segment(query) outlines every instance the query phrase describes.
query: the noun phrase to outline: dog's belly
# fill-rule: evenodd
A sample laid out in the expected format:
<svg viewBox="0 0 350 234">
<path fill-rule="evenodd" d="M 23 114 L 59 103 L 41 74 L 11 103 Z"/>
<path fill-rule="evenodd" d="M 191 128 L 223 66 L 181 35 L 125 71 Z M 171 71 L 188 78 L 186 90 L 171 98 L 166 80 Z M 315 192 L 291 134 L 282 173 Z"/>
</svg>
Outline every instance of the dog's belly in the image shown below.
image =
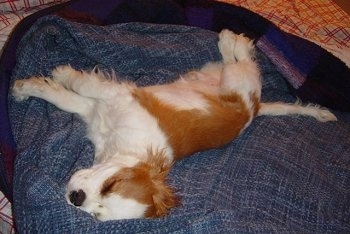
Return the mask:
<svg viewBox="0 0 350 234">
<path fill-rule="evenodd" d="M 178 80 L 172 83 L 167 85 L 151 86 L 143 88 L 146 92 L 151 93 L 161 101 L 176 108 L 178 110 L 192 110 L 194 109 L 203 111 L 207 111 L 209 107 L 209 104 L 205 98 L 203 98 L 203 94 L 210 95 L 217 95 L 219 92 L 219 83 L 220 71 L 212 69 L 214 70 L 210 70 L 211 74 L 195 71 L 187 73 Z M 215 64 L 208 64 L 205 68 L 212 66 L 216 68 Z"/>
</svg>

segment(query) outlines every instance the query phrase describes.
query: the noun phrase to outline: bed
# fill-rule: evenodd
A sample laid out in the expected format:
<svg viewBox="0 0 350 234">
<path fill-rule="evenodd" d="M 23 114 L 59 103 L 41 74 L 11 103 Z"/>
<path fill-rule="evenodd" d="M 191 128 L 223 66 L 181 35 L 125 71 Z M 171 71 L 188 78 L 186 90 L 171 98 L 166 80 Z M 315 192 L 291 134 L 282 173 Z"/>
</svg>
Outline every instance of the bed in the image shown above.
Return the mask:
<svg viewBox="0 0 350 234">
<path fill-rule="evenodd" d="M 126 0 L 21 1 L 1 1 L 1 40 L 2 52 L 0 66 L 0 139 L 1 161 L 0 232 L 77 233 L 113 232 L 136 233 L 169 233 L 298 232 L 307 233 L 350 232 L 350 52 L 350 17 L 331 1 L 273 1 L 225 0 L 215 1 L 193 0 Z M 263 90 L 263 101 L 312 102 L 330 108 L 338 118 L 338 122 L 320 123 L 312 119 L 298 116 L 286 117 L 258 117 L 239 138 L 220 148 L 197 153 L 176 163 L 169 176 L 169 181 L 176 190 L 182 202 L 168 216 L 160 219 L 141 219 L 98 222 L 91 216 L 65 203 L 64 188 L 73 172 L 92 165 L 94 148 L 85 136 L 84 125 L 76 116 L 63 112 L 39 99 L 32 98 L 22 103 L 16 102 L 8 90 L 14 80 L 34 75 L 49 75 L 52 68 L 61 64 L 69 64 L 79 69 L 90 69 L 96 66 L 106 71 L 115 70 L 123 77 L 142 86 L 172 81 L 178 75 L 201 66 L 207 62 L 221 60 L 217 48 L 217 32 L 226 27 L 237 33 L 243 33 L 255 40 L 258 61 L 262 72 Z"/>
</svg>

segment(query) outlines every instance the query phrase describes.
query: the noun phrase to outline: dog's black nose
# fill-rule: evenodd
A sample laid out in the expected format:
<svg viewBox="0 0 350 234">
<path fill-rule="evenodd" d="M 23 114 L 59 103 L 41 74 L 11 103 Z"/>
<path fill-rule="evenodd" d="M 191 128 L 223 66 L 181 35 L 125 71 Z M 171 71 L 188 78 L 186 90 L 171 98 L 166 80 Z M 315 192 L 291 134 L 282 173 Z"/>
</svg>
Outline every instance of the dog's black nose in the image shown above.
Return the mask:
<svg viewBox="0 0 350 234">
<path fill-rule="evenodd" d="M 76 206 L 81 206 L 85 200 L 86 199 L 86 195 L 84 191 L 80 189 L 81 190 L 76 191 L 72 191 L 69 195 L 69 199 L 73 205 L 74 204 Z"/>
</svg>

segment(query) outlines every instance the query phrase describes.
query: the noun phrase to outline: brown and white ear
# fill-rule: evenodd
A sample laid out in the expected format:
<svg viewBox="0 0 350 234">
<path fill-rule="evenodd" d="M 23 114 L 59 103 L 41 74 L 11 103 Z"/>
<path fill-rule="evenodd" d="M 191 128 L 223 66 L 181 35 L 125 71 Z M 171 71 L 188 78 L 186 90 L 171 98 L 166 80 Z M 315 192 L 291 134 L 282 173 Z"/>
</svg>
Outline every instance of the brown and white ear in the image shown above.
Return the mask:
<svg viewBox="0 0 350 234">
<path fill-rule="evenodd" d="M 153 211 L 150 217 L 161 217 L 167 215 L 170 209 L 178 205 L 178 200 L 175 195 L 173 190 L 169 187 L 164 187 L 159 190 L 158 193 L 154 194 L 152 198 L 153 198 Z"/>
<path fill-rule="evenodd" d="M 167 183 L 167 177 L 171 168 L 172 164 L 167 161 L 162 151 L 155 152 L 149 151 L 149 158 L 147 162 L 151 167 L 150 174 L 154 187 L 154 192 L 152 196 L 153 206 L 149 207 L 146 213 L 146 217 L 150 217 L 154 218 L 157 217 L 161 217 L 167 215 L 170 209 L 178 205 L 179 201 L 175 195 L 175 191 Z"/>
</svg>

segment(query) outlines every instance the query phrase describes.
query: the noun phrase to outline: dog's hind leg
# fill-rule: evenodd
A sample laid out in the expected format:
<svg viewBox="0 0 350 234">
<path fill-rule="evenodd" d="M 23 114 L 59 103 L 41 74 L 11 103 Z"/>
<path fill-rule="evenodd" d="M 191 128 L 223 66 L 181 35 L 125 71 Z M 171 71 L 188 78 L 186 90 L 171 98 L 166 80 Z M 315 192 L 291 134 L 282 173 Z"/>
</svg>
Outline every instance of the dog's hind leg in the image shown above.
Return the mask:
<svg viewBox="0 0 350 234">
<path fill-rule="evenodd" d="M 32 77 L 32 78 L 21 80 L 16 80 L 12 88 L 12 93 L 16 100 L 20 101 L 25 100 L 32 96 L 33 97 L 37 97 L 45 100 L 53 104 L 59 108 L 67 112 L 76 113 L 83 117 L 87 115 L 92 110 L 94 103 L 93 99 L 83 97 L 67 89 L 60 84 L 56 82 L 49 78 L 43 77 Z"/>
<path fill-rule="evenodd" d="M 259 69 L 253 58 L 254 54 L 254 49 L 252 41 L 242 35 L 237 35 L 228 30 L 223 30 L 219 36 L 220 39 L 218 45 L 223 58 L 224 67 L 220 85 L 222 93 L 227 94 L 231 92 L 235 92 L 241 95 L 247 104 L 253 110 L 255 115 L 291 115 L 293 114 L 309 116 L 313 117 L 322 122 L 338 120 L 330 111 L 329 111 L 316 105 L 309 105 L 303 106 L 298 103 L 293 104 L 281 103 L 260 103 L 261 90 L 262 86 L 261 85 Z"/>
<path fill-rule="evenodd" d="M 260 72 L 257 63 L 253 60 L 254 52 L 254 47 L 252 41 L 242 35 L 237 35 L 228 30 L 223 30 L 219 36 L 218 46 L 223 58 L 223 63 L 224 63 L 220 81 L 220 93 L 224 95 L 237 94 L 242 98 L 249 110 L 251 110 L 254 117 L 257 113 L 261 94 L 261 87 Z"/>
</svg>

